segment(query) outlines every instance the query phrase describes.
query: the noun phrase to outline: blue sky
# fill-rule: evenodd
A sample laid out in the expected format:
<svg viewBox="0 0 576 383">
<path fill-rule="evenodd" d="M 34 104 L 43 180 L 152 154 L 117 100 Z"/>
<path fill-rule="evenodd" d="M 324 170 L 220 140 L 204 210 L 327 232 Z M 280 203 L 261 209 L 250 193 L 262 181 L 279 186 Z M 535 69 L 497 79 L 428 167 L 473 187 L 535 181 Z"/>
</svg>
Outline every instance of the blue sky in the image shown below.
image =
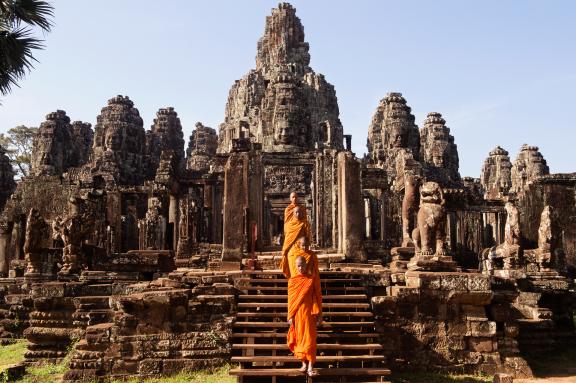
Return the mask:
<svg viewBox="0 0 576 383">
<path fill-rule="evenodd" d="M 552 172 L 576 172 L 572 155 L 574 151 L 576 91 L 576 1 L 354 1 L 292 1 L 304 26 L 307 40 L 310 44 L 311 66 L 335 86 L 345 133 L 353 135 L 353 150 L 360 156 L 365 152 L 368 127 L 379 100 L 391 91 L 402 92 L 421 126 L 426 114 L 433 111 L 442 113 L 458 145 L 461 175 L 477 177 L 488 152 L 497 145 L 505 147 L 513 161 L 523 143 L 539 146 Z M 228 92 L 233 82 L 255 67 L 256 44 L 264 29 L 265 18 L 278 1 L 101 0 L 97 1 L 59 0 L 52 2 L 55 7 L 55 28 L 46 37 L 46 49 L 38 54 L 39 64 L 11 94 L 3 98 L 0 108 L 0 132 L 17 125 L 38 126 L 49 112 L 62 108 L 73 119 L 95 123 L 96 117 L 109 98 L 119 94 L 128 95 L 135 103 L 148 130 L 159 107 L 173 106 L 180 116 L 187 139 L 197 120 L 216 129 L 223 119 Z"/>
</svg>

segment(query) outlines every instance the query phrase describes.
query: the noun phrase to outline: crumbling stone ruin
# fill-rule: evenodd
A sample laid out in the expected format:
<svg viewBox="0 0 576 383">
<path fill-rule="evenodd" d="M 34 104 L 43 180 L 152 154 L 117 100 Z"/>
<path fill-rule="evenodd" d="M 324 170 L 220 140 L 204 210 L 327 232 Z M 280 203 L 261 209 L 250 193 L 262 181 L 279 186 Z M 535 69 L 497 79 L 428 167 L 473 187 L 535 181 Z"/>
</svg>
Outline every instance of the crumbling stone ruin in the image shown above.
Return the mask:
<svg viewBox="0 0 576 383">
<path fill-rule="evenodd" d="M 543 353 L 574 341 L 574 277 L 576 270 L 576 174 L 551 174 L 538 148 L 525 145 L 512 166 L 507 151 L 497 146 L 485 161 L 480 178 L 460 177 L 457 146 L 441 113 L 429 113 L 419 130 L 406 98 L 397 92 L 388 93 L 378 104 L 368 131 L 367 155 L 358 159 L 351 151 L 351 136 L 343 134 L 334 87 L 310 67 L 310 54 L 301 23 L 292 5 L 282 2 L 267 19 L 264 34 L 257 46 L 256 67 L 231 87 L 222 124 L 216 130 L 197 123 L 184 153 L 183 128 L 173 107 L 161 108 L 147 132 L 135 103 L 126 96 L 114 96 L 101 111 L 93 131 L 89 123 L 71 122 L 64 111 L 49 113 L 34 143 L 31 175 L 15 183 L 7 156 L 0 151 L 0 183 L 3 206 L 0 223 L 0 342 L 8 343 L 21 336 L 28 340 L 27 365 L 61 361 L 71 351 L 65 381 L 88 381 L 173 374 L 181 370 L 216 366 L 230 361 L 240 366 L 230 371 L 241 383 L 259 376 L 262 381 L 284 381 L 297 373 L 285 346 L 286 282 L 279 269 L 284 214 L 291 192 L 295 192 L 310 224 L 313 246 L 318 255 L 324 296 L 324 323 L 319 329 L 317 370 L 331 382 L 350 382 L 384 378 L 392 369 L 415 368 L 531 376 L 525 353 Z"/>
</svg>

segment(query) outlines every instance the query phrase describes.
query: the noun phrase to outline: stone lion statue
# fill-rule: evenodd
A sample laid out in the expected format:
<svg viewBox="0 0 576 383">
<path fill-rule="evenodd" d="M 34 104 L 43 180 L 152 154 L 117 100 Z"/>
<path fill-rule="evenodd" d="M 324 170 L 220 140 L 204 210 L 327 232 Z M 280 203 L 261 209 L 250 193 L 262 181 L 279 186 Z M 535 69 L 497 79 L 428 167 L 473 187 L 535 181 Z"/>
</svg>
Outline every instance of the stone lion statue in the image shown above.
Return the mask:
<svg viewBox="0 0 576 383">
<path fill-rule="evenodd" d="M 444 206 L 445 202 L 444 196 L 441 188 L 439 184 L 435 182 L 425 182 L 420 189 L 420 203 L 417 218 L 417 226 L 412 233 L 412 238 L 416 248 L 416 252 L 426 256 L 433 255 L 442 256 L 446 254 L 445 247 L 445 238 L 446 214 Z"/>
</svg>

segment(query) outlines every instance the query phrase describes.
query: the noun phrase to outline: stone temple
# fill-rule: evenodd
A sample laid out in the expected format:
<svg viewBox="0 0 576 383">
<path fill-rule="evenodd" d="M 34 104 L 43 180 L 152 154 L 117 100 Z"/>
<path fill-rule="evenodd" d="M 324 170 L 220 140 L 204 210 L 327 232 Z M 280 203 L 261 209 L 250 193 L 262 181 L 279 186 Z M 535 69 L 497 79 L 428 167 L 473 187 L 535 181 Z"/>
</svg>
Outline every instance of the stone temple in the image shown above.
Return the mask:
<svg viewBox="0 0 576 383">
<path fill-rule="evenodd" d="M 66 382 L 169 375 L 185 370 L 237 363 L 231 372 L 241 382 L 298 382 L 297 364 L 286 348 L 286 281 L 279 270 L 284 214 L 291 192 L 296 192 L 311 226 L 313 246 L 319 257 L 324 298 L 323 324 L 318 328 L 318 381 L 345 382 L 376 381 L 393 371 L 411 368 L 532 376 L 526 353 L 543 353 L 574 343 L 574 277 L 576 270 L 576 174 L 552 174 L 538 147 L 524 145 L 513 162 L 505 149 L 498 146 L 488 154 L 479 179 L 460 176 L 457 140 L 450 132 L 450 116 L 431 111 L 418 127 L 406 96 L 394 91 L 382 96 L 368 128 L 367 155 L 358 159 L 351 151 L 351 136 L 343 133 L 334 86 L 310 67 L 310 52 L 300 20 L 291 4 L 282 3 L 267 17 L 264 33 L 257 45 L 256 66 L 231 86 L 222 123 L 216 129 L 197 123 L 186 148 L 178 112 L 170 107 L 160 109 L 148 131 L 133 101 L 127 95 L 110 98 L 97 117 L 95 126 L 72 119 L 62 110 L 47 114 L 34 142 L 31 174 L 16 184 L 7 156 L 0 150 L 0 340 L 4 345 L 24 336 L 28 341 L 25 365 L 62 361 L 70 352 Z"/>
</svg>

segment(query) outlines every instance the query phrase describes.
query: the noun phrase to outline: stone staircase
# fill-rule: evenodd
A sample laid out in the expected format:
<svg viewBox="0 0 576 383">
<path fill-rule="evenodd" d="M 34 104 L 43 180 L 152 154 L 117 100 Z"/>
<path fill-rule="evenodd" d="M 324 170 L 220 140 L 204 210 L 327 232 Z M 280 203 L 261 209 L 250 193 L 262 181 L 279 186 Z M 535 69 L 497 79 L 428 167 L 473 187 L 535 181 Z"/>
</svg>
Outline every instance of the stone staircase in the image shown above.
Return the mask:
<svg viewBox="0 0 576 383">
<path fill-rule="evenodd" d="M 382 382 L 384 377 L 391 372 L 383 366 L 385 359 L 381 352 L 383 346 L 378 343 L 378 335 L 374 330 L 374 320 L 366 290 L 358 274 L 338 271 L 321 271 L 321 282 L 323 297 L 323 323 L 318 329 L 318 342 L 317 360 L 315 367 L 319 375 L 313 378 L 308 378 L 297 370 L 301 365 L 290 352 L 286 344 L 287 320 L 287 281 L 278 270 L 244 272 L 236 282 L 237 288 L 244 293 L 239 295 L 237 319 L 234 325 L 231 362 L 239 364 L 239 368 L 230 370 L 230 374 L 236 376 L 239 383 L 271 382 L 275 383 L 294 382 L 330 382 L 334 383 L 355 382 Z"/>
</svg>

